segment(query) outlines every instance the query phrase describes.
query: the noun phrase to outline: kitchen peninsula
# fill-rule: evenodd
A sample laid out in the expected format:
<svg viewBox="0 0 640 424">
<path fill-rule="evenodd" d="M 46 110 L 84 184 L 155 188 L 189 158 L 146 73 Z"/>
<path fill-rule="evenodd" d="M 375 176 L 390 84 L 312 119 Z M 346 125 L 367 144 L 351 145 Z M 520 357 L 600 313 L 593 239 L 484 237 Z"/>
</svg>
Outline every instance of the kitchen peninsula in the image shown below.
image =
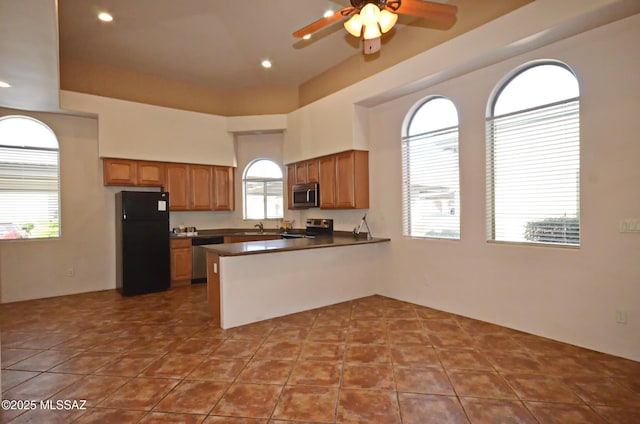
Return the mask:
<svg viewBox="0 0 640 424">
<path fill-rule="evenodd" d="M 379 276 L 370 265 L 383 258 L 390 239 L 361 237 L 357 239 L 351 234 L 337 232 L 331 236 L 231 243 L 203 246 L 207 251 L 207 283 L 209 307 L 213 316 L 220 318 L 220 326 L 225 329 L 376 294 Z"/>
</svg>

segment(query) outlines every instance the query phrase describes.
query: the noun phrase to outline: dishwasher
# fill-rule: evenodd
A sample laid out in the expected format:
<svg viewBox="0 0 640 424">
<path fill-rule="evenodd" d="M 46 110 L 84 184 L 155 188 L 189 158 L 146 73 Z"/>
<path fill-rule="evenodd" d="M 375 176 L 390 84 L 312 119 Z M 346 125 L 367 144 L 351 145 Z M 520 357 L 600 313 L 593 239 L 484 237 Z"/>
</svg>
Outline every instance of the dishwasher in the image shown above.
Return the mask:
<svg viewBox="0 0 640 424">
<path fill-rule="evenodd" d="M 202 248 L 201 246 L 213 244 L 224 244 L 224 236 L 199 236 L 192 238 L 192 274 L 191 283 L 194 284 L 206 282 L 207 278 L 206 261 L 206 249 Z"/>
</svg>

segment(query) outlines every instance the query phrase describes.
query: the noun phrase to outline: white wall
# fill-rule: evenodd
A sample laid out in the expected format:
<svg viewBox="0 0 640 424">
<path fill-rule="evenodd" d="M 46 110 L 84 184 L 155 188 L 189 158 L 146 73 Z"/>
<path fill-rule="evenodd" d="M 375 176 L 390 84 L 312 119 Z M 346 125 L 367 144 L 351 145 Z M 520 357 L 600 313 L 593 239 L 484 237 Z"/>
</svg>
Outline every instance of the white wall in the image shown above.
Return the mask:
<svg viewBox="0 0 640 424">
<path fill-rule="evenodd" d="M 98 115 L 99 157 L 109 157 L 207 164 L 227 166 L 236 166 L 233 148 L 233 135 L 227 131 L 227 121 L 225 117 L 144 104 L 80 93 L 65 91 L 61 91 L 61 109 L 94 114 Z"/>
<path fill-rule="evenodd" d="M 637 76 L 640 72 L 640 51 L 636 48 L 640 33 L 640 14 L 436 85 L 370 109 L 370 160 L 372 203 L 370 215 L 372 226 L 393 240 L 385 295 L 491 322 L 636 360 L 640 360 L 640 234 L 622 234 L 618 232 L 619 219 L 640 218 L 640 197 L 638 193 L 640 145 L 637 136 L 640 131 L 640 108 Z M 549 58 L 561 60 L 571 66 L 579 77 L 581 89 L 581 245 L 579 249 L 486 243 L 484 115 L 491 92 L 504 75 L 527 61 Z M 402 236 L 400 136 L 406 113 L 422 98 L 434 94 L 447 96 L 458 106 L 460 119 L 461 215 L 461 241 L 408 239 Z M 615 311 L 624 308 L 629 316 L 627 325 L 615 324 Z"/>
<path fill-rule="evenodd" d="M 40 120 L 53 129 L 60 143 L 61 189 L 61 238 L 53 240 L 19 240 L 0 243 L 0 261 L 3 265 L 0 271 L 0 298 L 2 302 L 8 302 L 115 288 L 115 223 L 114 188 L 105 188 L 102 183 L 102 168 L 98 158 L 97 121 L 93 118 L 47 113 L 31 113 L 0 108 L 0 116 L 11 114 L 24 114 Z M 73 277 L 66 276 L 68 269 L 73 269 Z"/>
</svg>

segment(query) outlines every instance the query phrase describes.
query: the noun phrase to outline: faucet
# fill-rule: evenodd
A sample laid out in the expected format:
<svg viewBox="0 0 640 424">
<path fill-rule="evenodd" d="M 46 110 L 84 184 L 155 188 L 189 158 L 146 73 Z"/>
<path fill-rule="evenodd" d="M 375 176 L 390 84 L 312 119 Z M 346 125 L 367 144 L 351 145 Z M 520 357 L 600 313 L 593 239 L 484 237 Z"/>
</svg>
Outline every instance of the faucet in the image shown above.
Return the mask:
<svg viewBox="0 0 640 424">
<path fill-rule="evenodd" d="M 260 224 L 256 224 L 253 226 L 259 228 L 259 232 L 262 233 L 264 232 L 264 226 L 262 222 L 258 223 Z"/>
</svg>

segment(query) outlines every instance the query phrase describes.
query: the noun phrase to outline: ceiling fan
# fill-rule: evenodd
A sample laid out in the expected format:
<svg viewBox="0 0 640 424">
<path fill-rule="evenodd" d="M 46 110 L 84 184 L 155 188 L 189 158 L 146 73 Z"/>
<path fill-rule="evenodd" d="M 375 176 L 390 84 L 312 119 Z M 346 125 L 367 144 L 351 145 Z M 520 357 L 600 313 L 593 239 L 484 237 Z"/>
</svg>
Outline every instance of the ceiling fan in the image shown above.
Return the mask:
<svg viewBox="0 0 640 424">
<path fill-rule="evenodd" d="M 350 0 L 351 6 L 339 10 L 300 29 L 293 33 L 293 37 L 302 38 L 347 17 L 352 17 L 344 23 L 345 29 L 354 36 L 364 38 L 364 54 L 371 54 L 380 50 L 381 44 L 381 35 L 387 32 L 395 25 L 399 14 L 409 15 L 445 23 L 452 23 L 456 20 L 457 6 L 430 1 L 416 0 Z"/>
</svg>

